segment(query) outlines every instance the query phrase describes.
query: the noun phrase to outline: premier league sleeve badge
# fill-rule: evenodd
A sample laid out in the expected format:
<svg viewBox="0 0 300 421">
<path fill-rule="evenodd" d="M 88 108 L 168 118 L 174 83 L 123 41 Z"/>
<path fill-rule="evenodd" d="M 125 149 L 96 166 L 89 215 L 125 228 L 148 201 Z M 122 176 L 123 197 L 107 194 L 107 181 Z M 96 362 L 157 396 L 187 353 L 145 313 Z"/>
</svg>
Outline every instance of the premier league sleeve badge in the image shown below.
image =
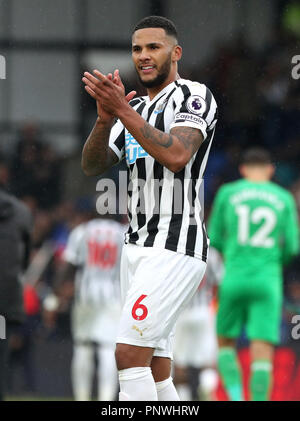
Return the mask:
<svg viewBox="0 0 300 421">
<path fill-rule="evenodd" d="M 193 95 L 189 97 L 186 102 L 186 107 L 189 112 L 197 115 L 201 115 L 205 112 L 206 108 L 206 104 L 205 100 L 201 97 L 197 95 Z"/>
</svg>

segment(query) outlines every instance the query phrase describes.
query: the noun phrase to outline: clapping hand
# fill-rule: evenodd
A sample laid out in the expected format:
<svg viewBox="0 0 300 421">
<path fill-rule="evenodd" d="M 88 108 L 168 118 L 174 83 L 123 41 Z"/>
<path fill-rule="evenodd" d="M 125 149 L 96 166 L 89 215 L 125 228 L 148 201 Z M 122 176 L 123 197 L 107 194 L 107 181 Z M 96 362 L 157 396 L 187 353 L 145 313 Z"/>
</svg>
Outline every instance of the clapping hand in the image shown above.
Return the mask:
<svg viewBox="0 0 300 421">
<path fill-rule="evenodd" d="M 114 118 L 118 116 L 118 111 L 132 99 L 136 95 L 136 91 L 131 91 L 129 94 L 125 95 L 125 89 L 120 77 L 118 69 L 114 71 L 114 76 L 110 73 L 106 76 L 97 70 L 94 70 L 92 74 L 86 71 L 82 80 L 85 84 L 85 90 L 97 101 L 97 113 L 102 122 L 111 122 Z"/>
</svg>

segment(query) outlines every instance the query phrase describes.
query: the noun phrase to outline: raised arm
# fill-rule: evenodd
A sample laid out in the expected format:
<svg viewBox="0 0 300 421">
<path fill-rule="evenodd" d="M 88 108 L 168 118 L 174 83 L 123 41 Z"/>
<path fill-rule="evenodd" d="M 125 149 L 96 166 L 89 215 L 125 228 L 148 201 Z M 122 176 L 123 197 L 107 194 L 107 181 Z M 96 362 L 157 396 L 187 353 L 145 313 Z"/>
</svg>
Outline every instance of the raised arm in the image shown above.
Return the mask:
<svg viewBox="0 0 300 421">
<path fill-rule="evenodd" d="M 203 136 L 199 129 L 188 127 L 174 127 L 169 134 L 156 129 L 143 119 L 136 111 L 131 108 L 124 107 L 124 109 L 119 113 L 119 117 L 128 130 L 144 149 L 159 162 L 173 172 L 178 172 L 184 167 L 199 148 L 203 140 Z"/>
<path fill-rule="evenodd" d="M 101 174 L 119 161 L 115 153 L 109 148 L 108 143 L 109 138 L 111 129 L 113 122 L 102 122 L 100 117 L 98 117 L 94 127 L 91 132 L 87 139 L 83 148 L 81 165 L 84 172 L 87 176 L 97 175 Z"/>
<path fill-rule="evenodd" d="M 225 191 L 223 185 L 218 191 L 215 198 L 213 203 L 211 212 L 208 223 L 208 233 L 210 240 L 210 245 L 223 254 L 224 241 L 225 237 L 224 210 L 226 202 L 226 197 L 224 193 Z"/>
<path fill-rule="evenodd" d="M 100 99 L 106 111 L 119 118 L 123 124 L 131 134 L 148 153 L 159 162 L 173 172 L 179 172 L 187 163 L 198 149 L 203 141 L 203 135 L 199 129 L 188 127 L 174 127 L 169 134 L 153 127 L 147 122 L 129 105 L 123 89 L 98 71 L 93 71 L 97 77 L 87 73 L 84 81 L 90 89 L 97 90 Z"/>
<path fill-rule="evenodd" d="M 83 148 L 81 165 L 84 172 L 87 176 L 100 175 L 118 162 L 118 158 L 116 155 L 108 145 L 110 133 L 114 122 L 115 116 L 111 113 L 103 106 L 101 98 L 99 94 L 100 92 L 97 86 L 98 79 L 93 76 L 89 73 L 85 71 L 85 75 L 89 75 L 89 80 L 85 77 L 81 78 L 84 83 L 89 82 L 89 84 L 85 86 L 85 90 L 89 93 L 90 96 L 96 100 L 98 117 L 96 121 L 95 125 L 85 143 Z M 124 87 L 119 77 L 118 69 L 114 73 L 114 77 L 110 74 L 106 77 L 115 85 L 124 93 L 125 92 Z M 132 91 L 127 96 L 123 95 L 127 104 L 134 96 L 137 92 Z"/>
</svg>

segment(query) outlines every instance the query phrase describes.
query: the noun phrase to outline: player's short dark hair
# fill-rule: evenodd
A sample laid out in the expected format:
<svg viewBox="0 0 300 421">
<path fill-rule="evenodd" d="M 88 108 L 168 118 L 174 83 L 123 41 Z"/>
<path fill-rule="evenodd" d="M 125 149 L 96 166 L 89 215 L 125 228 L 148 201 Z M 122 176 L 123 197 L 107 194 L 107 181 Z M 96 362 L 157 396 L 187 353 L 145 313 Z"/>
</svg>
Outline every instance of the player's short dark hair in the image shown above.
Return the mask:
<svg viewBox="0 0 300 421">
<path fill-rule="evenodd" d="M 243 165 L 265 165 L 272 164 L 272 160 L 271 155 L 266 149 L 259 147 L 255 147 L 247 149 L 243 154 L 242 154 L 240 162 Z"/>
<path fill-rule="evenodd" d="M 160 16 L 149 16 L 144 18 L 136 24 L 135 29 L 134 27 L 133 33 L 138 30 L 140 29 L 149 28 L 162 28 L 165 30 L 166 34 L 172 36 L 176 38 L 176 40 L 178 39 L 178 35 L 176 27 L 174 23 L 170 20 L 164 17 Z"/>
</svg>

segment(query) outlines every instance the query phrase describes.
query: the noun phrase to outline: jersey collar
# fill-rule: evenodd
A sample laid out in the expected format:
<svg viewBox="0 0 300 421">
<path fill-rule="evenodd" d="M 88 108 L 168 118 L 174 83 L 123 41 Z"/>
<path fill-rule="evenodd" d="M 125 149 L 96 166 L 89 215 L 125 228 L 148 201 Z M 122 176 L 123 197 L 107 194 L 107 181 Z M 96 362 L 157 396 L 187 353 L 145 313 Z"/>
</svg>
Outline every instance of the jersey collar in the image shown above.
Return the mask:
<svg viewBox="0 0 300 421">
<path fill-rule="evenodd" d="M 167 94 L 174 88 L 175 84 L 175 82 L 179 82 L 177 81 L 181 79 L 177 79 L 177 80 L 172 82 L 164 88 L 154 97 L 153 97 L 151 101 L 150 100 L 149 96 L 146 96 L 146 99 L 147 105 L 151 105 L 153 103 L 157 101 L 161 98 L 166 94 Z"/>
</svg>

